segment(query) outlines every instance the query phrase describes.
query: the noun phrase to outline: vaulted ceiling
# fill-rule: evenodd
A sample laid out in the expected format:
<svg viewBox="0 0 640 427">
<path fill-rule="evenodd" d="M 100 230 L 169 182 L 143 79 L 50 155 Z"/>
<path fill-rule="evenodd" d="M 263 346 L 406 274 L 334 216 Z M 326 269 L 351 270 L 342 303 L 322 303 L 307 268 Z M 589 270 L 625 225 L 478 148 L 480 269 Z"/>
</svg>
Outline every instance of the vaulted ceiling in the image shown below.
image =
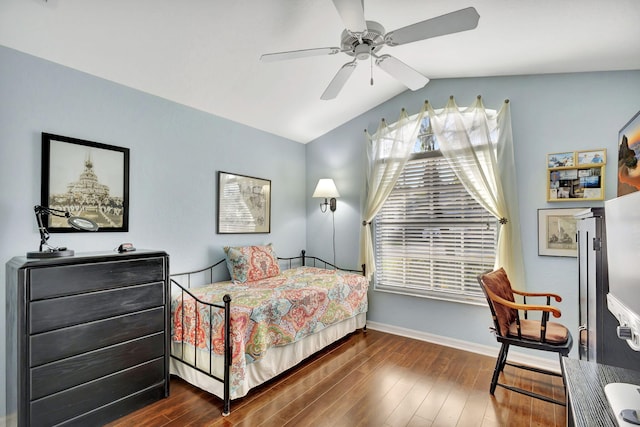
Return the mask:
<svg viewBox="0 0 640 427">
<path fill-rule="evenodd" d="M 213 114 L 303 143 L 314 139 L 408 89 L 367 60 L 361 61 L 337 98 L 325 102 L 320 96 L 340 67 L 353 59 L 344 53 L 274 62 L 261 62 L 260 55 L 265 53 L 312 48 L 339 46 L 344 24 L 332 0 L 1 0 L 0 5 L 0 44 L 39 57 Z M 640 0 L 364 0 L 365 17 L 383 25 L 387 32 L 417 22 L 471 6 L 479 12 L 480 19 L 476 29 L 392 47 L 386 45 L 382 52 L 393 55 L 430 79 L 640 69 Z"/>
</svg>

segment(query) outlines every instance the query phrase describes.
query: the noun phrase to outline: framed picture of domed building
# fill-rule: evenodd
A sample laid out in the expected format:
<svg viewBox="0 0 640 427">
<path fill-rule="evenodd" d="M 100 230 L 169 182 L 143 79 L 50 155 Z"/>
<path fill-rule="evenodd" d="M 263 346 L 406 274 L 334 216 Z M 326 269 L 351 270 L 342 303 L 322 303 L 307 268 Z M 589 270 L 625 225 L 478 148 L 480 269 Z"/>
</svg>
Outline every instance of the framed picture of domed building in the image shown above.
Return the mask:
<svg viewBox="0 0 640 427">
<path fill-rule="evenodd" d="M 42 176 L 41 199 L 42 206 L 69 212 L 70 216 L 90 219 L 98 225 L 98 232 L 128 232 L 129 186 L 129 149 L 80 139 L 46 133 L 42 133 Z M 70 226 L 65 217 L 49 215 L 44 219 L 48 232 L 75 232 L 79 231 Z"/>
</svg>

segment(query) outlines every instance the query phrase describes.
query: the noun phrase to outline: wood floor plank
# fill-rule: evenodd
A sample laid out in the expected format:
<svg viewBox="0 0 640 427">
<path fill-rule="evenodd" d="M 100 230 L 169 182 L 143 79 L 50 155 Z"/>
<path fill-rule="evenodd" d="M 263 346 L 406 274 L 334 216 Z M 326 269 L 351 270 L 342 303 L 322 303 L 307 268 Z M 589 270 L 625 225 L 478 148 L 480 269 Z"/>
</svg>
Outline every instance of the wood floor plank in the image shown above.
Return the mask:
<svg viewBox="0 0 640 427">
<path fill-rule="evenodd" d="M 487 357 L 481 359 L 471 358 L 470 363 L 474 363 L 477 370 L 473 383 L 469 388 L 469 396 L 463 408 L 459 419 L 457 425 L 462 426 L 481 426 L 485 423 L 489 401 L 486 397 L 488 392 L 490 379 L 493 372 L 494 359 Z"/>
<path fill-rule="evenodd" d="M 414 415 L 411 420 L 407 423 L 406 427 L 422 427 L 429 426 L 431 425 L 430 421 L 419 417 Z"/>
<path fill-rule="evenodd" d="M 376 377 L 381 373 L 380 369 L 390 353 L 401 344 L 395 340 L 386 340 L 378 345 L 376 352 L 372 353 L 371 357 L 368 362 L 362 365 L 356 370 L 361 376 L 361 380 L 352 384 L 352 385 L 347 391 L 348 395 L 344 398 L 337 396 L 328 401 L 323 402 L 324 409 L 313 421 L 309 420 L 310 424 L 296 424 L 290 421 L 289 425 L 334 425 L 335 420 L 346 418 L 346 425 L 353 425 L 350 417 L 357 419 L 350 411 L 354 408 L 363 405 L 362 400 L 368 396 L 364 393 L 368 390 L 381 390 L 375 382 Z"/>
<path fill-rule="evenodd" d="M 260 396 L 253 401 L 250 409 L 233 409 L 233 402 L 231 415 L 227 417 L 229 421 L 239 421 L 247 417 L 250 411 L 254 426 L 264 424 L 281 410 L 296 402 L 297 398 L 309 390 L 319 381 L 325 378 L 332 378 L 336 370 L 353 360 L 358 361 L 357 356 L 362 350 L 356 341 L 352 340 L 329 350 L 325 353 L 309 359 L 305 364 L 287 372 L 285 376 L 278 377 L 278 379 L 258 389 Z"/>
<path fill-rule="evenodd" d="M 367 360 L 355 357 L 345 363 L 342 363 L 328 374 L 317 377 L 313 376 L 313 383 L 306 383 L 306 389 L 302 392 L 295 395 L 285 397 L 286 402 L 280 401 L 281 407 L 276 414 L 277 418 L 283 420 L 289 420 L 295 417 L 313 403 L 332 390 L 338 382 Z M 336 382 L 336 378 L 340 380 Z"/>
<path fill-rule="evenodd" d="M 483 425 L 485 418 L 488 403 L 485 395 L 488 391 L 471 390 L 471 391 L 465 403 L 456 425 L 473 427 Z"/>
<path fill-rule="evenodd" d="M 316 418 L 313 425 L 322 426 L 334 426 L 337 419 L 339 425 L 354 425 L 359 418 L 358 412 L 367 407 L 373 402 L 381 400 L 388 389 L 380 386 L 383 379 L 386 376 L 382 369 L 387 358 L 386 352 L 380 352 L 376 357 L 372 357 L 371 362 L 358 368 L 364 375 L 360 381 L 353 384 L 348 393 L 348 398 L 339 399 L 328 405 L 321 416 Z M 393 385 L 388 382 L 389 386 Z"/>
<path fill-rule="evenodd" d="M 531 408 L 533 400 L 527 396 L 518 393 L 510 392 L 510 408 L 508 421 L 509 425 L 530 425 L 531 419 Z M 506 367 L 502 375 L 506 377 L 505 382 L 526 390 L 531 390 L 531 385 L 528 379 L 529 372 L 510 367 Z"/>
<path fill-rule="evenodd" d="M 376 426 L 384 427 L 427 426 L 493 427 L 509 425 L 528 426 L 563 426 L 566 415 L 566 408 L 515 393 L 498 387 L 493 397 L 488 393 L 495 360 L 489 357 L 382 332 L 370 330 L 366 332 L 359 331 L 323 350 L 289 371 L 254 389 L 246 397 L 232 401 L 230 416 L 222 417 L 222 400 L 194 387 L 179 378 L 171 377 L 171 396 L 111 423 L 107 427 L 183 427 L 260 426 L 264 427 L 299 426 L 329 427 Z M 561 379 L 506 367 L 501 379 L 517 386 L 563 399 L 564 389 Z"/>
<path fill-rule="evenodd" d="M 466 359 L 469 353 L 454 349 L 443 352 L 443 356 L 438 358 L 437 363 L 433 364 L 434 372 L 438 372 L 438 376 L 429 394 L 415 415 L 433 421 L 434 422 L 445 404 L 454 384 L 462 374 Z"/>
<path fill-rule="evenodd" d="M 292 417 L 305 408 L 308 400 L 314 401 L 321 393 L 334 382 L 336 377 L 342 378 L 348 372 L 367 360 L 367 354 L 374 355 L 390 346 L 385 344 L 375 345 L 376 340 L 381 339 L 379 335 L 368 336 L 364 332 L 361 340 L 347 340 L 322 358 L 312 359 L 301 368 L 288 372 L 285 378 L 281 378 L 275 385 L 268 390 L 268 396 L 261 400 L 264 404 L 260 407 L 253 406 L 251 417 L 255 420 L 252 425 L 268 425 L 272 423 L 277 424 L 275 420 L 282 419 L 281 411 L 287 411 L 286 417 Z M 235 420 L 247 416 L 241 411 L 233 411 L 228 419 Z"/>
<path fill-rule="evenodd" d="M 536 399 L 537 400 L 532 401 L 531 412 L 532 415 L 531 420 L 531 425 L 556 425 L 555 406 L 555 404 Z M 555 399 L 554 392 L 553 377 L 547 377 L 540 376 L 532 378 L 532 391 Z M 558 400 L 564 401 L 564 397 Z"/>
<path fill-rule="evenodd" d="M 406 426 L 414 417 L 417 410 L 422 404 L 430 391 L 433 384 L 429 382 L 425 382 L 420 378 L 416 378 L 416 382 L 409 391 L 399 403 L 392 413 L 386 418 L 386 425 L 395 427 Z"/>
<path fill-rule="evenodd" d="M 554 388 L 553 395 L 555 399 L 564 401 L 566 404 L 566 397 L 564 383 L 562 377 L 554 377 L 553 382 Z M 566 408 L 558 405 L 554 405 L 554 412 L 555 426 L 559 427 L 567 425 L 567 417 Z"/>
</svg>

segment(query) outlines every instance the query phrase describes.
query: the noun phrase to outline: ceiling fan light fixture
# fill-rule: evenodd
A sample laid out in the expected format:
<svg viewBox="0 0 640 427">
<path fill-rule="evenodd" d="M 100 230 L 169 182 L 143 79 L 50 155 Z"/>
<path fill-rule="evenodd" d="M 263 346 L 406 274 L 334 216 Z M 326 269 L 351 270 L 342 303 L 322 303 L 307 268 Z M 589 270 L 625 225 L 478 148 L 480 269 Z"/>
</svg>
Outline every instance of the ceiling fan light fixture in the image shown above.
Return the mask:
<svg viewBox="0 0 640 427">
<path fill-rule="evenodd" d="M 358 51 L 366 50 L 370 53 L 375 53 L 384 46 L 384 40 L 385 30 L 382 25 L 374 21 L 366 21 L 367 27 L 365 31 L 360 33 L 354 33 L 346 29 L 341 33 L 341 48 L 344 53 L 351 56 L 357 57 Z M 363 59 L 368 59 L 368 55 L 367 57 Z"/>
<path fill-rule="evenodd" d="M 369 58 L 371 54 L 371 47 L 367 44 L 363 43 L 355 47 L 355 57 L 359 60 L 365 60 Z"/>
</svg>

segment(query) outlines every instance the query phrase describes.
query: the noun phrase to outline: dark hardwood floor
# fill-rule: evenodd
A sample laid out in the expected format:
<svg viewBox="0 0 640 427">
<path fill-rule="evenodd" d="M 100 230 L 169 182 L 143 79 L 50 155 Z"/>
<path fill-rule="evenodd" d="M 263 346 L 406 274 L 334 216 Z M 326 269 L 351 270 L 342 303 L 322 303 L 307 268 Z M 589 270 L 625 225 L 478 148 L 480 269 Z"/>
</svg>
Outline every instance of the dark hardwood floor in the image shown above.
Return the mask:
<svg viewBox="0 0 640 427">
<path fill-rule="evenodd" d="M 222 400 L 190 385 L 178 378 L 171 377 L 171 396 L 112 423 L 109 427 L 148 426 L 411 426 L 564 426 L 566 408 L 498 388 L 492 397 L 488 390 L 495 360 L 489 357 L 372 330 L 357 332 L 327 348 L 286 373 L 253 390 L 244 398 L 232 401 L 230 416 L 221 417 Z M 506 366 L 504 373 L 505 379 L 521 387 L 565 399 L 561 378 L 542 375 Z"/>
</svg>

